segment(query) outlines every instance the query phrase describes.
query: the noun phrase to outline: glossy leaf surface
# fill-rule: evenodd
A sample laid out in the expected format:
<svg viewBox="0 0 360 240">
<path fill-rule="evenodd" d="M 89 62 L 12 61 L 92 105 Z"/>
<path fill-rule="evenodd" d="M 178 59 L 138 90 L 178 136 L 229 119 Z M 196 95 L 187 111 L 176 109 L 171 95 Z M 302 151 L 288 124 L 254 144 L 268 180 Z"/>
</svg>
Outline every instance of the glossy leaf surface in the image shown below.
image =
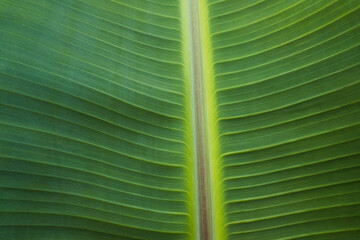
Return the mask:
<svg viewBox="0 0 360 240">
<path fill-rule="evenodd" d="M 189 12 L 192 0 L 46 0 L 40 1 L 0 0 L 0 239 L 146 239 L 151 240 L 210 239 L 199 235 L 199 195 L 205 194 L 198 188 L 196 146 L 199 136 L 196 131 L 198 105 L 193 101 L 197 78 L 192 73 L 194 66 L 202 66 L 204 85 L 204 129 L 208 147 L 209 180 L 213 223 L 210 230 L 215 240 L 237 239 L 360 239 L 360 112 L 360 2 L 356 0 L 285 0 L 228 1 L 199 0 L 199 29 L 201 36 L 198 50 L 192 47 L 194 25 Z M 203 56 L 192 61 L 195 50 Z"/>
</svg>

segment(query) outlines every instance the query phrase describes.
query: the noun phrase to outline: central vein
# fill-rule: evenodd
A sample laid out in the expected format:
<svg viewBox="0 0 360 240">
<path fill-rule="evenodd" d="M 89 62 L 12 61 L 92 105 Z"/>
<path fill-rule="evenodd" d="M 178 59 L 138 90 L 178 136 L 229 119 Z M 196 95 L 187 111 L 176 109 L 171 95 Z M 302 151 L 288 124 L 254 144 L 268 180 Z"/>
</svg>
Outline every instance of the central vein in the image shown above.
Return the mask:
<svg viewBox="0 0 360 240">
<path fill-rule="evenodd" d="M 199 0 L 189 0 L 190 24 L 191 63 L 193 87 L 195 124 L 195 141 L 197 165 L 198 211 L 199 234 L 201 240 L 209 240 L 213 239 L 213 230 L 212 201 L 210 171 L 210 166 L 208 143 L 208 129 L 206 99 L 206 93 L 203 57 L 203 49 L 201 35 L 201 29 L 199 3 Z"/>
</svg>

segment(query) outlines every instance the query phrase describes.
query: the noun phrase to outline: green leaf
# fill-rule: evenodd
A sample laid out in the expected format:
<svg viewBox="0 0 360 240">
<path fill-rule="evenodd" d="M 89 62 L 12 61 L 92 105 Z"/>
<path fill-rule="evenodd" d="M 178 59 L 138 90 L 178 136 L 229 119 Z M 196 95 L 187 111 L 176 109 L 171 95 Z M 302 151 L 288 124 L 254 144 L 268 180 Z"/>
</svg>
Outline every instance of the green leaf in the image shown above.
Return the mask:
<svg viewBox="0 0 360 240">
<path fill-rule="evenodd" d="M 228 0 L 37 0 L 0 0 L 0 239 L 146 239 L 150 240 L 201 239 L 360 239 L 360 79 L 360 2 L 356 0 L 260 0 L 250 1 Z"/>
</svg>

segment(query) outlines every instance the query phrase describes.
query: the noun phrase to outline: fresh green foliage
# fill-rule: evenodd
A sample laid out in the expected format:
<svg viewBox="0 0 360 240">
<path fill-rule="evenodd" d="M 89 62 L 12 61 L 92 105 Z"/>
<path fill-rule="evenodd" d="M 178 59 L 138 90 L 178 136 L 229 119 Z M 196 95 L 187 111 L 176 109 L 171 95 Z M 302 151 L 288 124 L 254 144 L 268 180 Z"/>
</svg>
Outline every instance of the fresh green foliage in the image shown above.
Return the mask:
<svg viewBox="0 0 360 240">
<path fill-rule="evenodd" d="M 134 239 L 155 240 L 198 239 L 198 193 L 196 176 L 195 121 L 194 87 L 191 41 L 190 0 L 0 0 L 0 239 Z M 213 234 L 216 240 L 237 239 L 332 239 L 351 240 L 360 238 L 360 0 L 198 0 L 200 5 L 201 51 L 204 57 L 195 63 L 203 66 L 207 131 L 212 197 Z"/>
<path fill-rule="evenodd" d="M 190 239 L 191 224 L 190 211 L 193 194 L 186 159 L 188 152 L 185 117 L 186 107 L 186 90 L 182 52 L 180 6 L 176 2 L 165 5 L 138 1 L 47 1 L 1 1 L 1 156 L 1 172 L 0 176 L 1 192 L 1 239 L 165 239 Z"/>
<path fill-rule="evenodd" d="M 229 239 L 360 239 L 360 154 L 360 103 L 360 1 L 298 0 L 235 1 L 220 1 L 209 6 L 212 52 L 219 124 L 221 156 L 218 160 L 223 168 L 222 176 L 226 230 Z"/>
</svg>

